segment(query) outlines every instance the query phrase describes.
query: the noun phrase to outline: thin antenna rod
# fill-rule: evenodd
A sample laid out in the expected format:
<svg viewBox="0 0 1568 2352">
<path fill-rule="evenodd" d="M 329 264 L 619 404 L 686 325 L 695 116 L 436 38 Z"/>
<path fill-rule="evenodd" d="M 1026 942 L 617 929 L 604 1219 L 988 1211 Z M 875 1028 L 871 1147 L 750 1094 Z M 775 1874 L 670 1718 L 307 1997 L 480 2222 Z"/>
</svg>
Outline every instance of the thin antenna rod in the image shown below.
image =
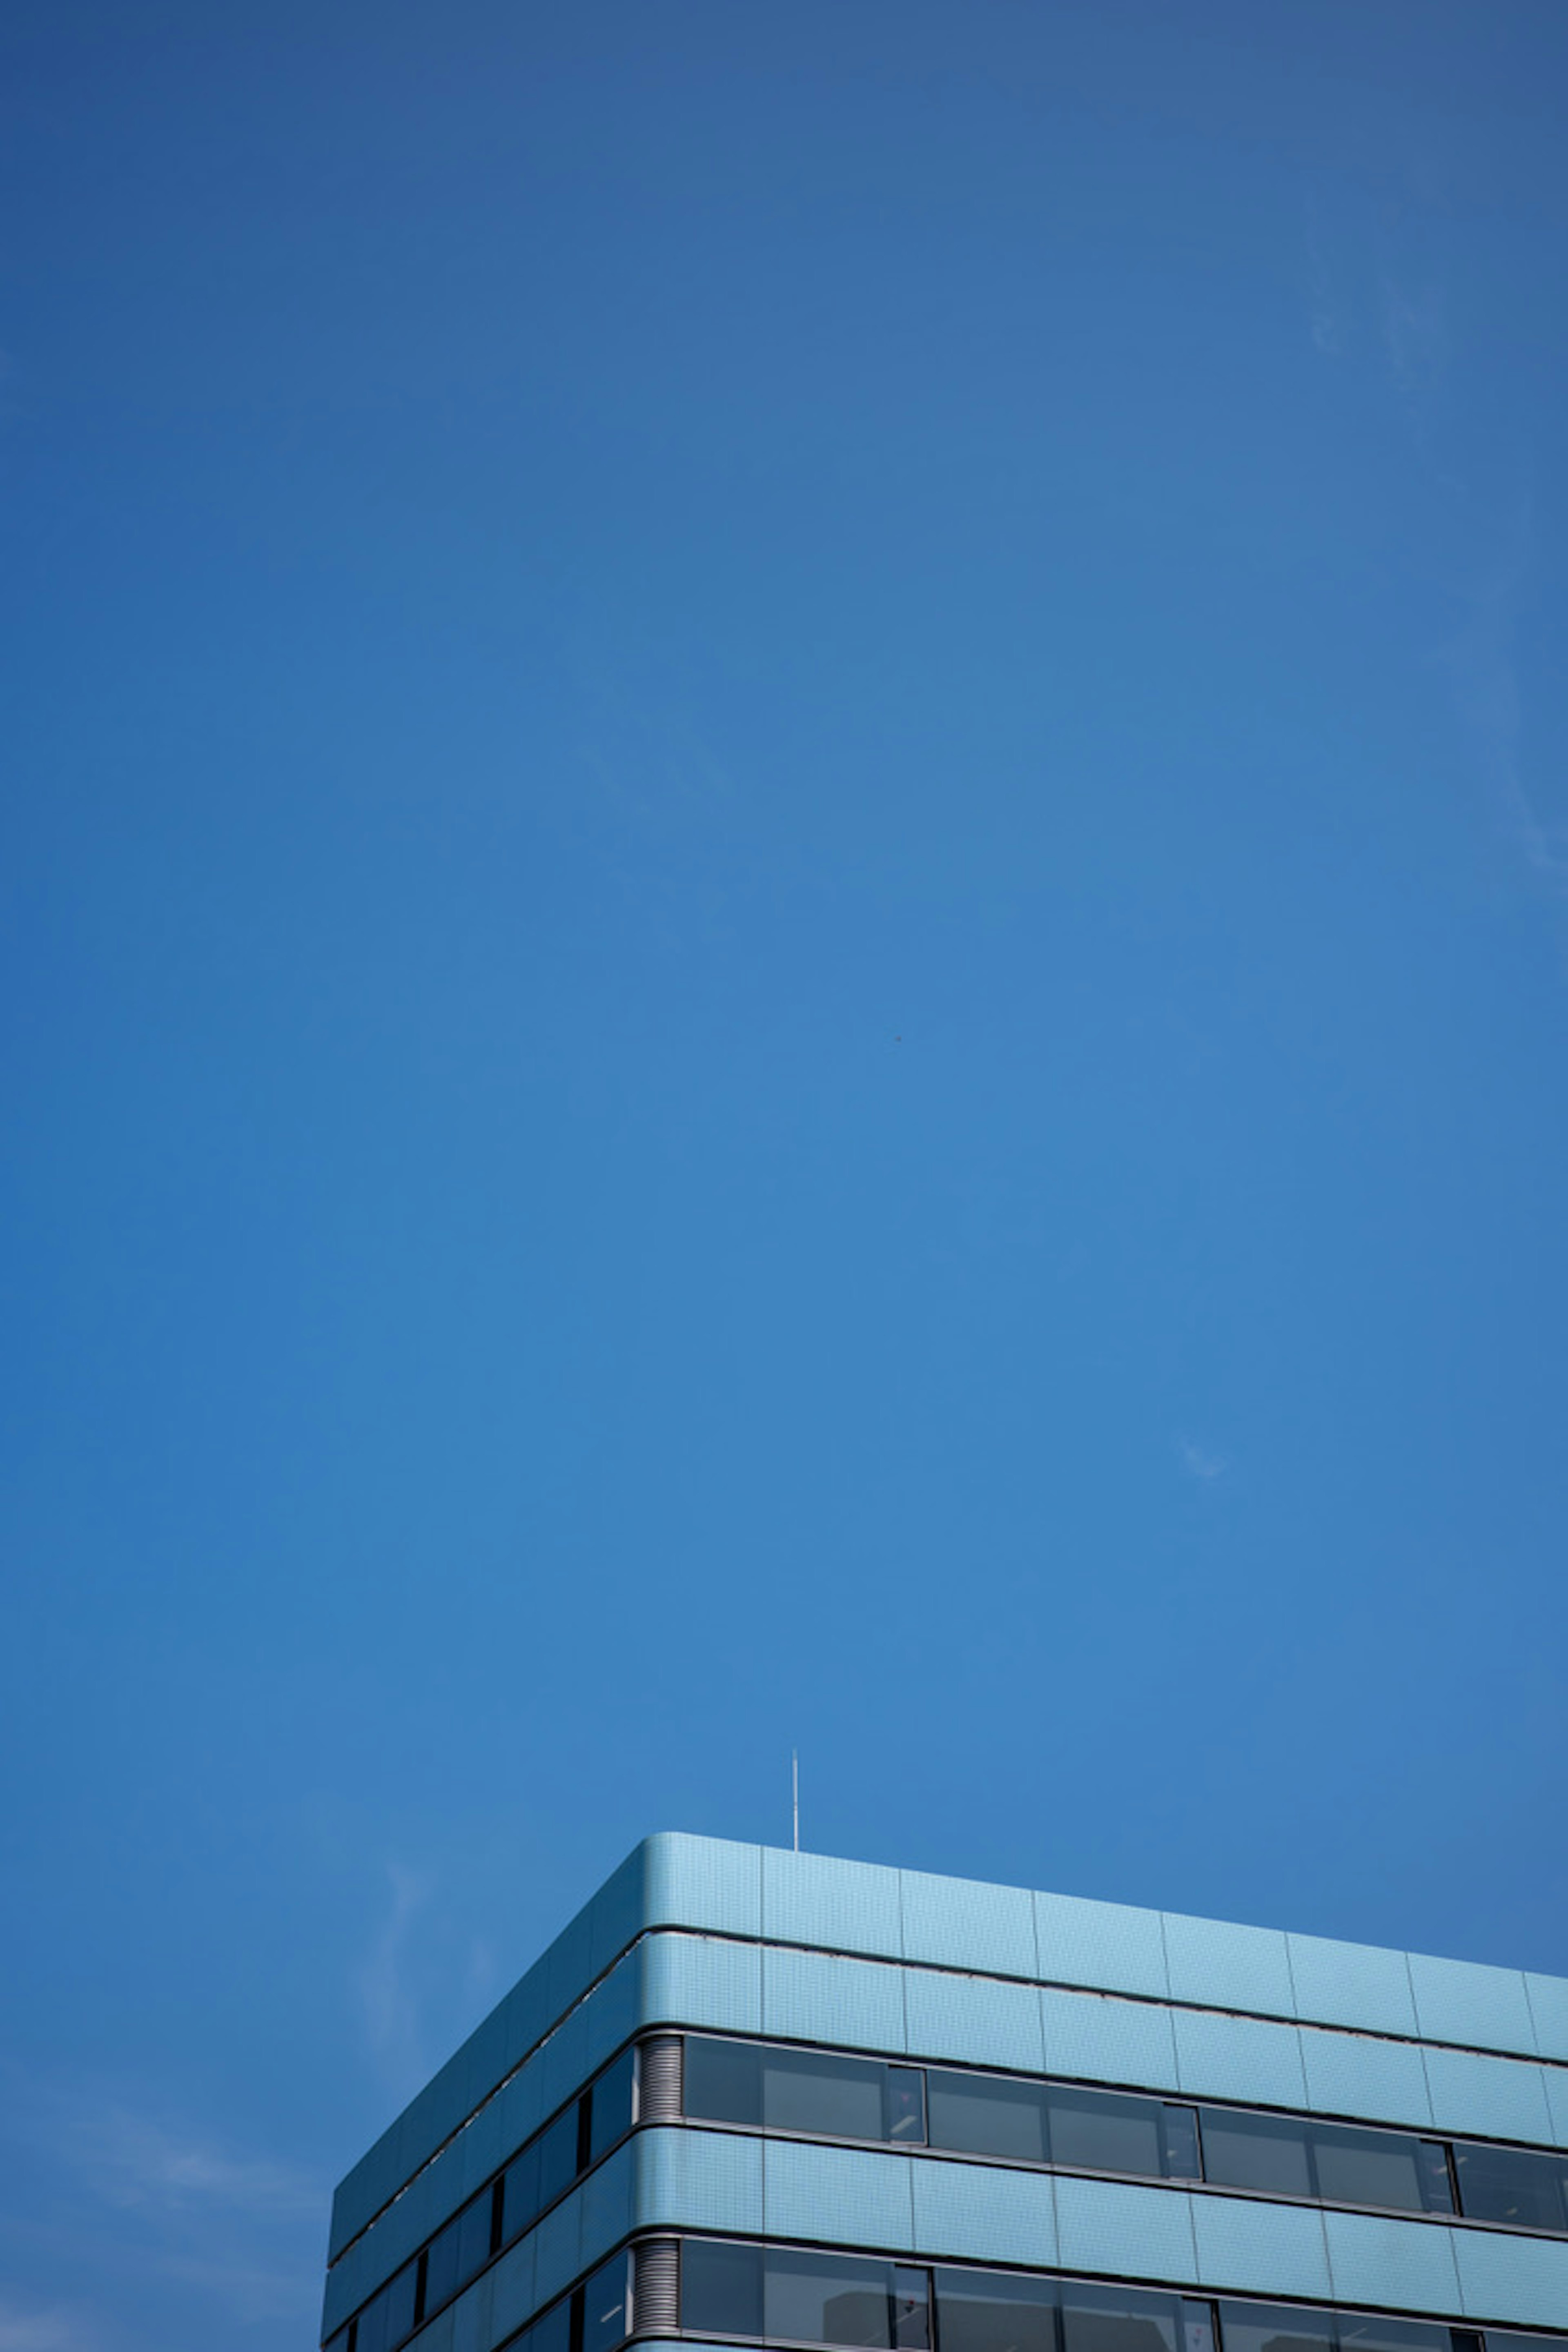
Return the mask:
<svg viewBox="0 0 1568 2352">
<path fill-rule="evenodd" d="M 794 1850 L 797 1854 L 800 1851 L 799 1811 L 798 1751 L 792 1748 L 792 1781 Z"/>
</svg>

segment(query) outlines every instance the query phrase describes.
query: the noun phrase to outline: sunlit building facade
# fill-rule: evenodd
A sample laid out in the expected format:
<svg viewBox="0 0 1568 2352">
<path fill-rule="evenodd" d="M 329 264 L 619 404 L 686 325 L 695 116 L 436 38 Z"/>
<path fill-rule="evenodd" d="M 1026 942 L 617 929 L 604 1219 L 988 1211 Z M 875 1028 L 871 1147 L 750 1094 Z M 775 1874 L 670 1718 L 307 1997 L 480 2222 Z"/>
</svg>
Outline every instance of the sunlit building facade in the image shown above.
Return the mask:
<svg viewBox="0 0 1568 2352">
<path fill-rule="evenodd" d="M 334 2201 L 322 2335 L 330 2352 L 615 2352 L 630 2339 L 892 2352 L 1568 2352 L 1568 1979 L 674 1834 L 644 1843 L 341 2184 Z"/>
</svg>

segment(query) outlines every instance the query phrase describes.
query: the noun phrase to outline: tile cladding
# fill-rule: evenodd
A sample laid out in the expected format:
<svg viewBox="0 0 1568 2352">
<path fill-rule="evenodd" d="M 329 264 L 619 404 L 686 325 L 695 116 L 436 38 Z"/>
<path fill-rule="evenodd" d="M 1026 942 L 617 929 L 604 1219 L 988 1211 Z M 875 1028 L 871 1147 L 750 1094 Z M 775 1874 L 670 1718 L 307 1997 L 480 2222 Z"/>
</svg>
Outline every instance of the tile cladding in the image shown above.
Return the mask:
<svg viewBox="0 0 1568 2352">
<path fill-rule="evenodd" d="M 333 2205 L 326 2326 L 335 2327 L 632 2034 L 651 2025 L 692 2027 L 1414 2126 L 1550 2144 L 1568 2135 L 1568 1983 L 1561 1979 L 679 1834 L 640 1845 L 343 2180 Z M 855 2246 L 920 2259 L 1052 2266 L 1226 2293 L 1302 2297 L 1527 2326 L 1568 2329 L 1568 2244 L 1415 2221 L 856 2148 L 662 2127 L 641 2130 L 415 2339 L 419 2352 L 492 2346 L 633 2229 L 687 2229 Z"/>
</svg>

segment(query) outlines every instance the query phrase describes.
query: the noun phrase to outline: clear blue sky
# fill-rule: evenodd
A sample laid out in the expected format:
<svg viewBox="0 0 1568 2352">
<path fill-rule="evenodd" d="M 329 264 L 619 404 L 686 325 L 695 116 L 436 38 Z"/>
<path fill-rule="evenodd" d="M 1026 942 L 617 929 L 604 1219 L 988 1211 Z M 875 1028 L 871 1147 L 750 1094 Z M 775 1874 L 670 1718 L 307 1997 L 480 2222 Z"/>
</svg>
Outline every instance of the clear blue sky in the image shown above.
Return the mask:
<svg viewBox="0 0 1568 2352">
<path fill-rule="evenodd" d="M 0 32 L 4 1286 L 0 2342 L 5 2352 L 275 2352 L 312 2341 L 329 2185 L 634 1840 L 655 1826 L 786 1840 L 790 1746 L 801 1748 L 805 1843 L 818 1849 L 1563 1970 L 1568 1473 L 1567 14 L 1560 5 L 928 4 L 103 7 L 23 0 Z"/>
</svg>

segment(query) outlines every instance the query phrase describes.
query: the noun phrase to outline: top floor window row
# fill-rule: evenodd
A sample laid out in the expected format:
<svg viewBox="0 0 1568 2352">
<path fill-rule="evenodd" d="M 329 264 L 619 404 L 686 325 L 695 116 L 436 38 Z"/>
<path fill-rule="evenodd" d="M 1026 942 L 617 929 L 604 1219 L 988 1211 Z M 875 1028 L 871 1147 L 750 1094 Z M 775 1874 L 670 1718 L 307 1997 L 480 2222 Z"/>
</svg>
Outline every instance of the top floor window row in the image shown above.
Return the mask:
<svg viewBox="0 0 1568 2352">
<path fill-rule="evenodd" d="M 682 2110 L 688 2118 L 822 2137 L 879 2142 L 1137 2179 L 1183 2180 L 1357 2209 L 1458 2217 L 1568 2236 L 1568 2154 L 1446 2139 L 1407 2131 L 1174 2100 L 946 2067 L 927 2067 L 691 2033 L 684 2038 Z"/>
</svg>

